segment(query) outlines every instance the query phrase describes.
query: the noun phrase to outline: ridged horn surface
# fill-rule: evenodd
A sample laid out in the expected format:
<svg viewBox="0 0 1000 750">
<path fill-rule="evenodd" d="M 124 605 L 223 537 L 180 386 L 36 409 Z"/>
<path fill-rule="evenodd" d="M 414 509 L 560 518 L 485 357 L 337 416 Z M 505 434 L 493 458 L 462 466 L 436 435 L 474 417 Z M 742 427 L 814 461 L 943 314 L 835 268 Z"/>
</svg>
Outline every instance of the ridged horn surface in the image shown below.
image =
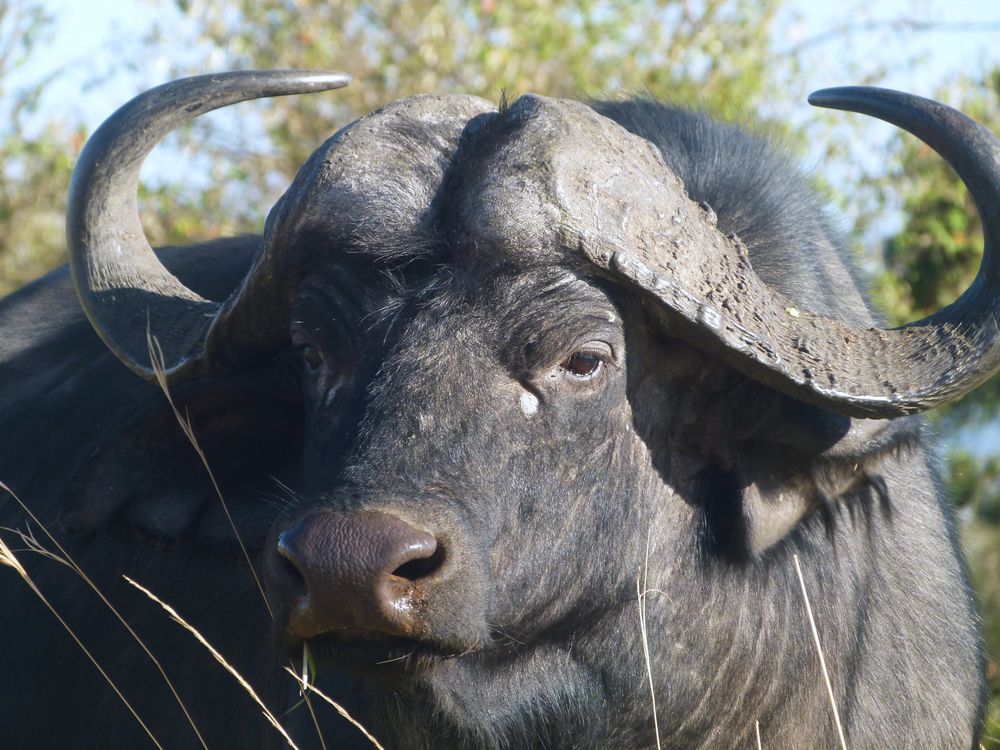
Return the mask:
<svg viewBox="0 0 1000 750">
<path fill-rule="evenodd" d="M 71 181 L 67 219 L 67 235 L 71 269 L 75 287 L 88 318 L 109 349 L 137 374 L 149 380 L 155 377 L 148 350 L 147 330 L 161 345 L 166 375 L 172 379 L 213 369 L 206 348 L 211 327 L 228 303 L 205 300 L 186 287 L 161 264 L 144 236 L 136 204 L 139 171 L 146 156 L 168 133 L 199 115 L 227 105 L 256 98 L 324 91 L 345 86 L 350 78 L 342 73 L 296 70 L 230 72 L 181 79 L 144 92 L 120 108 L 97 129 L 81 153 Z"/>
</svg>

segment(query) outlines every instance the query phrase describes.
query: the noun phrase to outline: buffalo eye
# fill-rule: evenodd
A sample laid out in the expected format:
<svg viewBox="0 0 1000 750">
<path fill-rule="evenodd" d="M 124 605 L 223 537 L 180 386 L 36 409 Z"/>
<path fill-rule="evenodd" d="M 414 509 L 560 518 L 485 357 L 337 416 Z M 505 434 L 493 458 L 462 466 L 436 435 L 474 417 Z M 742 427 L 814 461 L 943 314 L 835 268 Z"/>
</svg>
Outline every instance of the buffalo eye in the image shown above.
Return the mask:
<svg viewBox="0 0 1000 750">
<path fill-rule="evenodd" d="M 324 363 L 324 358 L 322 350 L 312 339 L 301 332 L 301 331 L 297 330 L 292 333 L 292 345 L 298 352 L 308 370 L 315 371 L 319 369 Z"/>
<path fill-rule="evenodd" d="M 582 380 L 588 380 L 596 376 L 600 371 L 604 363 L 600 356 L 591 352 L 578 351 L 571 355 L 560 364 L 560 368 L 569 376 L 575 379 Z"/>
<path fill-rule="evenodd" d="M 319 347 L 311 344 L 300 348 L 301 355 L 308 369 L 312 370 L 316 370 L 320 368 L 324 361 L 323 355 Z"/>
</svg>

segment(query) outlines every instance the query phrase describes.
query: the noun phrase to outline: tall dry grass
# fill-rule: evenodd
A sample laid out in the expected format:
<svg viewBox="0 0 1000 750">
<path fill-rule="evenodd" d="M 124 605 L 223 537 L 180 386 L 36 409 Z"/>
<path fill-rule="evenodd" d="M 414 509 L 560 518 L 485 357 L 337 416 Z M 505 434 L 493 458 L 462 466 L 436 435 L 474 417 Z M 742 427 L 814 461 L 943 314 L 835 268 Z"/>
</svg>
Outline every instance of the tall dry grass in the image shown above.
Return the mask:
<svg viewBox="0 0 1000 750">
<path fill-rule="evenodd" d="M 209 750 L 185 703 L 160 662 L 127 621 L 55 537 L 15 492 L 0 481 L 0 488 L 16 501 L 28 519 L 41 529 L 56 551 L 47 548 L 28 530 L 2 529 L 18 538 L 24 546 L 23 552 L 38 555 L 52 562 L 67 566 L 93 591 L 118 620 L 158 670 L 204 749 Z M 173 400 L 164 372 L 162 350 L 157 341 L 147 332 L 147 342 L 157 381 L 181 429 L 197 454 L 209 478 L 230 525 L 268 614 L 273 618 L 273 613 L 264 588 L 205 453 L 201 447 L 189 418 L 180 412 Z M 189 633 L 243 689 L 290 748 L 298 750 L 296 743 L 275 715 L 264 703 L 252 686 L 197 629 L 181 616 L 175 608 L 129 576 L 122 576 L 126 581 L 159 605 L 170 618 Z M 37 585 L 10 546 L 0 537 L 0 565 L 11 568 L 45 605 L 73 639 L 118 696 L 155 746 L 163 750 L 163 746 L 119 687 Z M 326 743 L 310 696 L 314 695 L 332 706 L 340 716 L 357 728 L 378 750 L 384 750 L 375 737 L 342 706 L 318 689 L 308 678 L 309 659 L 308 648 L 303 649 L 303 676 L 299 677 L 292 669 L 286 668 L 296 682 L 313 722 L 321 748 L 326 750 Z"/>
</svg>

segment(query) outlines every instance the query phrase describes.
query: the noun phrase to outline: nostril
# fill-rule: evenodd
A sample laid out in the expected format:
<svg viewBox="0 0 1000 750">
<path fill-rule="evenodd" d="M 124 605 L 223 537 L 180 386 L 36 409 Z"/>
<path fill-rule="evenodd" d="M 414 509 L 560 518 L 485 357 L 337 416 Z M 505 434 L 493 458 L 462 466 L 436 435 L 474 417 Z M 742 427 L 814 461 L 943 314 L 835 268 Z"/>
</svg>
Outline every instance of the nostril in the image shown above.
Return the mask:
<svg viewBox="0 0 1000 750">
<path fill-rule="evenodd" d="M 418 604 L 433 592 L 421 591 L 418 584 L 439 573 L 446 560 L 446 551 L 432 533 L 422 530 L 391 514 L 379 511 L 348 513 L 326 510 L 318 510 L 301 518 L 278 535 L 272 556 L 275 590 L 281 592 L 282 611 L 287 618 L 286 631 L 297 639 L 307 639 L 330 631 L 381 632 L 412 638 L 422 627 Z"/>
<path fill-rule="evenodd" d="M 438 543 L 432 553 L 426 557 L 409 560 L 396 568 L 391 575 L 412 581 L 432 576 L 443 566 L 446 556 L 444 546 Z"/>
<path fill-rule="evenodd" d="M 306 582 L 302 572 L 296 564 L 286 556 L 283 555 L 278 558 L 277 563 L 283 575 L 289 583 L 293 583 L 304 592 L 306 587 Z"/>
</svg>

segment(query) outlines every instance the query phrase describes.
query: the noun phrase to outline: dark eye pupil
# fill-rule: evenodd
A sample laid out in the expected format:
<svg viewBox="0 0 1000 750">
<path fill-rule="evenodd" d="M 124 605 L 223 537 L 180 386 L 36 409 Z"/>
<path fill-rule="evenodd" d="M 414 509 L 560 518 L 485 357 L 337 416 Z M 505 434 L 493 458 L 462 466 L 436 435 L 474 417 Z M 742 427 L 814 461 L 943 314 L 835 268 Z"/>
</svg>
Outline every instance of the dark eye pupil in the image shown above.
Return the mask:
<svg viewBox="0 0 1000 750">
<path fill-rule="evenodd" d="M 601 364 L 600 358 L 596 355 L 582 352 L 577 352 L 572 355 L 563 363 L 562 367 L 571 374 L 578 377 L 583 377 L 591 375 L 595 373 Z"/>
</svg>

